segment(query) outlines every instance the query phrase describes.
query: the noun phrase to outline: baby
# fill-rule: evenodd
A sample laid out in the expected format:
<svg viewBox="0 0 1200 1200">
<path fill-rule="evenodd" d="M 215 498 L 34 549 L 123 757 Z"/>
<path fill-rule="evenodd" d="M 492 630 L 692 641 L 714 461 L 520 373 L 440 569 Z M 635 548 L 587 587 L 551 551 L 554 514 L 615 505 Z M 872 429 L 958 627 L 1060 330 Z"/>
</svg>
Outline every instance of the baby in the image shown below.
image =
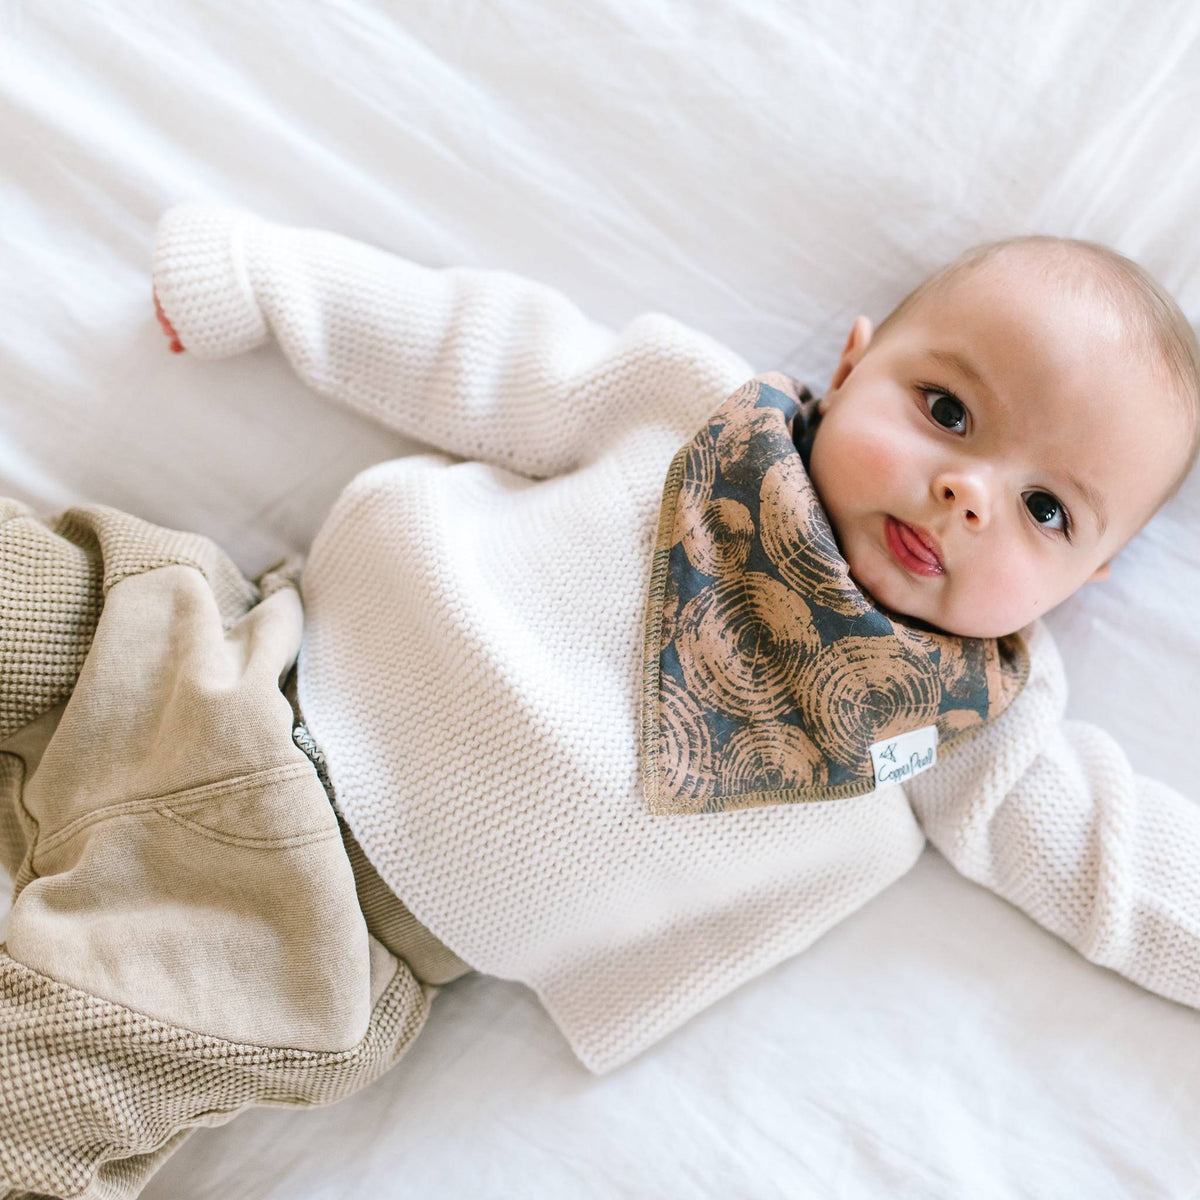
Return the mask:
<svg viewBox="0 0 1200 1200">
<path fill-rule="evenodd" d="M 1175 306 L 1135 264 L 1091 243 L 1025 238 L 974 249 L 923 283 L 876 330 L 860 315 L 821 399 L 784 375 L 759 376 L 732 351 L 662 315 L 641 316 L 617 334 L 588 321 L 554 291 L 499 271 L 432 270 L 330 234 L 284 228 L 229 210 L 184 206 L 163 217 L 154 264 L 159 317 L 175 349 L 215 358 L 275 341 L 316 390 L 436 449 L 367 469 L 340 496 L 303 563 L 287 561 L 250 584 L 212 543 L 95 506 L 43 521 L 16 503 L 0 504 L 0 560 L 8 621 L 0 632 L 0 846 L 17 882 L 0 980 L 0 1182 L 52 1195 L 133 1195 L 196 1125 L 221 1123 L 252 1103 L 331 1103 L 380 1075 L 408 1048 L 439 985 L 472 968 L 527 983 L 592 1071 L 618 1066 L 735 987 L 799 951 L 910 869 L 929 838 L 959 870 L 1018 905 L 1089 958 L 1171 998 L 1200 1007 L 1200 816 L 1180 795 L 1138 776 L 1106 733 L 1064 718 L 1066 682 L 1041 615 L 1094 578 L 1185 478 L 1197 453 L 1200 401 L 1195 338 Z"/>
<path fill-rule="evenodd" d="M 1085 582 L 1106 577 L 1110 560 L 1184 482 L 1200 445 L 1200 361 L 1193 332 L 1174 304 L 1135 264 L 1096 244 L 1034 237 L 978 247 L 924 282 L 873 333 L 866 317 L 857 318 L 821 410 L 825 415 L 812 452 L 811 476 L 855 579 L 884 606 L 961 635 L 993 637 L 1011 633 L 1053 608 Z"/>
</svg>

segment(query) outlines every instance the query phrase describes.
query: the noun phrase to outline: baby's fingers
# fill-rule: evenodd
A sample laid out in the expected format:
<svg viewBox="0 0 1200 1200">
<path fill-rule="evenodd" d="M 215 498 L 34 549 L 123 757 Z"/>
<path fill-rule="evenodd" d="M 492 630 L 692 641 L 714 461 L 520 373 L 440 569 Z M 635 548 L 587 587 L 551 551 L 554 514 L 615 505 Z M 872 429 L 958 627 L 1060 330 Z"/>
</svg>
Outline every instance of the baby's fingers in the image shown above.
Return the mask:
<svg viewBox="0 0 1200 1200">
<path fill-rule="evenodd" d="M 156 314 L 157 319 L 164 333 L 170 340 L 169 349 L 175 353 L 184 353 L 184 347 L 181 342 L 176 331 L 163 310 L 155 290 L 153 295 Z"/>
</svg>

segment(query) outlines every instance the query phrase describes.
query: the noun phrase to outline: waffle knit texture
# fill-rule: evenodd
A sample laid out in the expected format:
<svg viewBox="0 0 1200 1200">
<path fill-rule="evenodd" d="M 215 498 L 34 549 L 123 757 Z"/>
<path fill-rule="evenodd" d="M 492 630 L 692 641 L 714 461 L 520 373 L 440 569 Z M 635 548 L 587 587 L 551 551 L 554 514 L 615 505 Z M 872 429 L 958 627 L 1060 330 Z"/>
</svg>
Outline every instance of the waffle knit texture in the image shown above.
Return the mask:
<svg viewBox="0 0 1200 1200">
<path fill-rule="evenodd" d="M 668 317 L 649 313 L 615 332 L 591 322 L 555 291 L 502 271 L 429 268 L 329 233 L 281 227 L 232 210 L 186 205 L 167 212 L 160 225 L 154 273 L 161 303 L 187 349 L 206 357 L 235 353 L 273 337 L 301 377 L 320 393 L 436 449 L 369 468 L 347 486 L 316 538 L 301 581 L 308 622 L 298 664 L 300 701 L 349 825 L 376 870 L 422 923 L 472 967 L 532 986 L 582 1061 L 595 1072 L 615 1068 L 727 992 L 804 948 L 911 868 L 928 837 L 962 872 L 1016 903 L 1089 957 L 1181 1002 L 1200 1003 L 1200 822 L 1193 807 L 1167 788 L 1134 775 L 1121 749 L 1101 730 L 1064 720 L 1066 681 L 1050 636 L 1039 623 L 1026 630 L 1032 661 L 1026 690 L 986 731 L 917 779 L 861 798 L 711 814 L 651 815 L 642 792 L 639 761 L 642 643 L 651 558 L 664 481 L 672 457 L 723 399 L 756 371 L 736 354 Z"/>
<path fill-rule="evenodd" d="M 233 1042 L 197 1033 L 61 984 L 12 960 L 0 947 L 0 1198 L 18 1200 L 48 1195 L 84 1200 L 130 1200 L 196 1129 L 223 1125 L 251 1106 L 302 1108 L 336 1103 L 379 1077 L 402 1056 L 425 1022 L 431 995 L 401 963 L 371 1010 L 370 1021 L 357 1045 L 348 1050 L 322 1052 Z"/>
</svg>

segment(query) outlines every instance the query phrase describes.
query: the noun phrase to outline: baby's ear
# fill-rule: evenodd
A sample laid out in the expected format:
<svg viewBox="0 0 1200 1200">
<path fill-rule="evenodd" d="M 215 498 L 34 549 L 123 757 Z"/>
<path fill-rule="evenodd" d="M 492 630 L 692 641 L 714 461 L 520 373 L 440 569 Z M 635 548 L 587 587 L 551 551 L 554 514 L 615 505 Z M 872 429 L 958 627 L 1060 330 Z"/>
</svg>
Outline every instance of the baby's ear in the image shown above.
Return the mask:
<svg viewBox="0 0 1200 1200">
<path fill-rule="evenodd" d="M 873 333 L 872 323 L 866 316 L 860 314 L 855 320 L 831 381 L 829 392 L 835 391 L 839 388 L 862 357 L 870 343 Z M 827 392 L 818 407 L 821 412 L 825 412 Z"/>
<path fill-rule="evenodd" d="M 1097 568 L 1086 582 L 1099 582 L 1108 579 L 1111 574 L 1111 561 Z"/>
</svg>

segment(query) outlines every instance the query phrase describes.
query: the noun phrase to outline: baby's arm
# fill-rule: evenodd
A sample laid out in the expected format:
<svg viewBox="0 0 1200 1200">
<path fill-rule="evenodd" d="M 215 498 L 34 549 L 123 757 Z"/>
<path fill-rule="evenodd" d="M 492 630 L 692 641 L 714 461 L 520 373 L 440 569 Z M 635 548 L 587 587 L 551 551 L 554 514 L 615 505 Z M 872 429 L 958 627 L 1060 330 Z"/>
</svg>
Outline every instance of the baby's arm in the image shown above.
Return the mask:
<svg viewBox="0 0 1200 1200">
<path fill-rule="evenodd" d="M 1008 899 L 1091 960 L 1173 1000 L 1200 1008 L 1200 809 L 1166 786 L 1135 774 L 1117 742 L 1092 724 L 1063 719 L 1067 685 L 1053 644 L 1042 649 L 1041 665 L 1011 709 L 975 739 L 952 752 L 943 764 L 905 784 L 905 792 L 929 839 L 962 873 Z M 1037 625 L 1039 644 L 1050 636 Z"/>
<path fill-rule="evenodd" d="M 246 213 L 190 204 L 167 211 L 159 225 L 155 261 L 155 296 L 174 342 L 201 357 L 219 357 L 254 348 L 273 335 L 299 375 L 315 389 L 413 438 L 460 457 L 483 459 L 535 477 L 564 473 L 597 448 L 609 432 L 667 415 L 683 403 L 697 406 L 697 421 L 751 370 L 707 338 L 660 314 L 638 317 L 619 334 L 590 321 L 556 291 L 507 272 L 463 268 L 431 269 L 338 235 L 271 224 Z"/>
</svg>

